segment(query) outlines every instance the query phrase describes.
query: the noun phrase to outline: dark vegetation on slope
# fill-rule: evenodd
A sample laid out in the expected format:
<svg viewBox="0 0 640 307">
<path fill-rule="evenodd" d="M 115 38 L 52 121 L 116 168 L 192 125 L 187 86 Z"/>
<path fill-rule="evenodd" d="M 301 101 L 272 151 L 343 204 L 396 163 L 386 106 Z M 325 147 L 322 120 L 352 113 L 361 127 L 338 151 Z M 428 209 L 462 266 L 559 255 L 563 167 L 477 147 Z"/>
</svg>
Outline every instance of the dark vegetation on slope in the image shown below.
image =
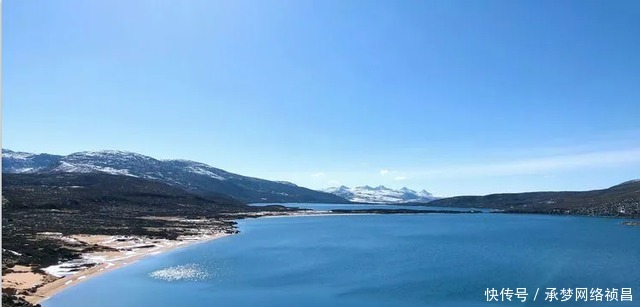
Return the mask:
<svg viewBox="0 0 640 307">
<path fill-rule="evenodd" d="M 60 174 L 3 174 L 2 228 L 3 250 L 3 271 L 9 266 L 16 264 L 44 267 L 66 260 L 78 257 L 81 253 L 96 248 L 96 246 L 79 246 L 69 247 L 62 242 L 42 233 L 53 232 L 65 235 L 77 234 L 136 235 L 173 239 L 182 234 L 192 234 L 196 227 L 209 227 L 233 232 L 233 222 L 222 220 L 225 213 L 237 213 L 268 210 L 273 211 L 289 210 L 281 206 L 257 207 L 247 206 L 236 200 L 223 196 L 206 196 L 194 195 L 172 186 L 159 182 L 127 176 L 99 174 L 58 173 Z M 209 224 L 201 224 L 195 225 L 178 221 L 143 218 L 150 217 L 176 217 L 210 219 Z"/>
<path fill-rule="evenodd" d="M 463 196 L 440 199 L 429 202 L 427 206 L 473 208 L 483 208 L 498 209 L 508 213 L 532 213 L 578 215 L 595 216 L 630 217 L 640 218 L 640 181 L 629 181 L 607 189 L 579 192 L 541 192 L 494 194 L 483 196 Z"/>
</svg>

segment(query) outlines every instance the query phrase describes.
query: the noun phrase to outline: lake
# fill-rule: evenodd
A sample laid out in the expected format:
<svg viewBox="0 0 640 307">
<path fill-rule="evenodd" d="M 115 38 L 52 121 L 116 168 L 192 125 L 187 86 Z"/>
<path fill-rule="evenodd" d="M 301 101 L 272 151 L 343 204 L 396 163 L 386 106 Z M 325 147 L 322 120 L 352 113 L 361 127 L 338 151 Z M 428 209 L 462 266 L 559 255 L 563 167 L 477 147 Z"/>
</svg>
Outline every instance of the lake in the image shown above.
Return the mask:
<svg viewBox="0 0 640 307">
<path fill-rule="evenodd" d="M 150 257 L 121 269 L 103 274 L 61 292 L 43 303 L 44 307 L 93 306 L 277 306 L 281 307 L 316 306 L 529 306 L 538 287 L 540 292 L 534 305 L 543 304 L 545 288 L 602 288 L 629 288 L 640 292 L 640 227 L 622 226 L 619 219 L 558 216 L 498 214 L 477 214 L 359 215 L 260 218 L 239 221 L 239 234 Z M 488 302 L 485 293 L 488 288 L 503 289 L 527 288 L 529 296 L 526 304 L 516 300 L 504 303 Z M 619 302 L 577 302 L 573 300 L 553 303 L 562 306 L 630 306 L 635 303 Z M 187 272 L 188 280 L 177 280 L 171 275 Z M 640 293 L 635 293 L 634 301 L 640 301 Z M 320 209 L 335 206 L 322 204 Z"/>
</svg>

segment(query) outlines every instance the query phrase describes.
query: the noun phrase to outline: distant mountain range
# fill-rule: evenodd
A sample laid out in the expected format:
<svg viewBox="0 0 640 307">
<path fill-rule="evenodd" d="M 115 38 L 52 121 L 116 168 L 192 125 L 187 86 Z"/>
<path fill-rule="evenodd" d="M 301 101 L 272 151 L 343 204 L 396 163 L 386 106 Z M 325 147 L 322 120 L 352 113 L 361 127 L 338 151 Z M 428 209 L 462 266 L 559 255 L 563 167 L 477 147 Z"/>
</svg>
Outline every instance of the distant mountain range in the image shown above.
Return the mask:
<svg viewBox="0 0 640 307">
<path fill-rule="evenodd" d="M 330 193 L 346 199 L 353 202 L 364 203 L 381 203 L 388 204 L 411 203 L 423 203 L 432 201 L 438 199 L 425 190 L 419 191 L 412 190 L 405 187 L 396 190 L 381 185 L 376 187 L 362 186 L 351 188 L 344 186 L 330 188 L 322 190 L 324 192 Z"/>
<path fill-rule="evenodd" d="M 462 196 L 446 198 L 432 201 L 428 206 L 476 208 L 486 208 L 497 209 L 513 213 L 533 213 L 575 215 L 603 216 L 640 217 L 640 180 L 631 180 L 606 189 L 576 192 L 539 192 L 494 194 L 483 196 Z"/>
<path fill-rule="evenodd" d="M 2 149 L 2 173 L 103 173 L 115 175 L 122 175 L 157 181 L 181 188 L 189 192 L 202 195 L 215 194 L 226 195 L 246 203 L 275 203 L 298 202 L 340 203 L 349 202 L 342 197 L 332 194 L 300 187 L 292 183 L 279 181 L 272 181 L 239 175 L 201 163 L 187 160 L 160 160 L 147 156 L 131 152 L 110 150 L 80 152 L 67 155 L 38 154 Z"/>
<path fill-rule="evenodd" d="M 285 203 L 306 202 L 329 203 L 376 203 L 421 205 L 426 203 L 430 206 L 500 209 L 507 212 L 587 215 L 602 216 L 640 216 L 640 180 L 629 181 L 607 189 L 581 192 L 538 192 L 495 194 L 483 196 L 462 196 L 439 199 L 426 191 L 415 191 L 407 188 L 393 189 L 382 186 L 375 187 L 365 186 L 350 188 L 343 186 L 317 191 L 298 186 L 290 182 L 272 181 L 239 175 L 198 162 L 183 160 L 160 160 L 136 153 L 120 151 L 91 151 L 74 153 L 69 155 L 36 154 L 2 149 L 2 173 L 31 174 L 107 174 L 158 182 L 182 189 L 191 194 L 213 197 L 220 200 L 226 197 L 230 197 L 243 203 Z"/>
</svg>

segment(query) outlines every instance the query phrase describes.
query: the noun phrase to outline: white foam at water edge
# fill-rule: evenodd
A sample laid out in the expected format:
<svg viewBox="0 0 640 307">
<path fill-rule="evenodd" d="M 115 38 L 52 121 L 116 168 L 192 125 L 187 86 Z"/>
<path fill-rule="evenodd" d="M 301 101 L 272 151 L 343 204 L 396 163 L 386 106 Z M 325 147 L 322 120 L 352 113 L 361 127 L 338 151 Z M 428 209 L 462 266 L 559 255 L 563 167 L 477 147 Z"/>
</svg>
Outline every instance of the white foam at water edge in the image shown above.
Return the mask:
<svg viewBox="0 0 640 307">
<path fill-rule="evenodd" d="M 148 275 L 159 280 L 169 281 L 192 280 L 190 281 L 198 280 L 202 280 L 208 278 L 209 276 L 208 272 L 196 264 L 188 264 L 184 265 L 181 265 L 155 271 Z"/>
</svg>

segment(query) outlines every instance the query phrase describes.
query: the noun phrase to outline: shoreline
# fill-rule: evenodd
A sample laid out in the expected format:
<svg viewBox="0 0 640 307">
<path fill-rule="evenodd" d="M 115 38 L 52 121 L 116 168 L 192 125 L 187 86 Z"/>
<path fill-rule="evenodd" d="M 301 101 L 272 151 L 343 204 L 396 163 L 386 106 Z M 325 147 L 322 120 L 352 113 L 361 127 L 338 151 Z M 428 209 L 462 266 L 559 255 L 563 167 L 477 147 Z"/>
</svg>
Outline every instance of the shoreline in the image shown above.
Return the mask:
<svg viewBox="0 0 640 307">
<path fill-rule="evenodd" d="M 73 274 L 59 278 L 51 282 L 45 284 L 38 288 L 36 292 L 23 298 L 33 304 L 40 304 L 57 294 L 80 283 L 104 273 L 118 269 L 137 262 L 145 258 L 169 252 L 185 247 L 216 240 L 225 237 L 235 234 L 222 231 L 214 234 L 202 236 L 195 239 L 191 238 L 187 238 L 179 240 L 165 240 L 166 243 L 170 242 L 170 245 L 157 246 L 137 254 L 130 255 L 120 252 L 118 254 L 106 259 L 101 263 Z M 294 212 L 286 214 L 277 214 L 273 215 L 269 214 L 255 216 L 255 218 L 280 218 L 284 217 L 321 216 L 350 215 L 370 215 L 369 213 L 359 214 L 351 214 L 345 213 L 333 214 L 325 211 L 306 214 L 306 212 Z M 100 235 L 94 235 L 94 237 L 100 237 Z M 118 236 L 110 236 L 114 238 Z M 83 256 L 88 256 L 88 253 Z"/>
<path fill-rule="evenodd" d="M 192 238 L 188 237 L 176 240 L 160 240 L 164 245 L 154 247 L 135 254 L 127 255 L 127 252 L 117 252 L 117 254 L 108 256 L 98 264 L 88 268 L 80 270 L 75 273 L 56 279 L 41 286 L 31 295 L 21 295 L 24 299 L 33 304 L 40 304 L 57 294 L 82 282 L 107 272 L 115 270 L 126 266 L 148 257 L 166 253 L 181 248 L 215 240 L 235 234 L 222 231 L 216 233 L 199 236 Z M 357 214 L 341 213 L 330 213 L 330 211 L 323 211 L 310 213 L 305 211 L 301 212 L 290 212 L 283 214 L 272 214 L 265 212 L 267 214 L 256 214 L 251 218 L 269 218 L 290 217 L 313 216 L 357 215 L 370 215 L 370 213 Z M 83 259 L 90 259 L 92 254 L 85 254 Z M 107 237 L 100 235 L 92 235 L 86 237 Z M 119 236 L 108 236 L 112 240 Z M 49 266 L 46 270 L 52 271 Z M 58 265 L 61 266 L 67 264 L 65 263 Z M 83 235 L 78 235 L 74 237 L 80 237 Z M 94 242 L 85 242 L 88 243 L 96 243 Z M 48 273 L 52 276 L 56 275 Z"/>
<path fill-rule="evenodd" d="M 233 233 L 219 232 L 217 233 L 190 238 L 189 237 L 176 240 L 160 240 L 163 245 L 158 245 L 152 248 L 145 248 L 145 250 L 134 253 L 129 253 L 125 251 L 112 252 L 112 255 L 106 256 L 100 263 L 93 266 L 59 278 L 49 283 L 45 283 L 41 286 L 31 295 L 22 295 L 23 298 L 33 304 L 40 304 L 62 291 L 82 282 L 107 272 L 115 270 L 137 262 L 142 259 L 176 250 L 181 248 L 215 240 L 232 235 Z M 85 254 L 86 258 L 90 260 L 91 254 Z M 95 235 L 91 237 L 102 237 L 99 235 Z M 118 236 L 109 236 L 113 238 Z"/>
<path fill-rule="evenodd" d="M 50 282 L 45 282 L 33 293 L 29 295 L 20 295 L 26 300 L 33 304 L 40 304 L 62 291 L 82 282 L 106 272 L 112 271 L 121 268 L 145 258 L 201 243 L 207 242 L 236 234 L 223 230 L 219 230 L 204 234 L 192 236 L 187 236 L 173 240 L 162 239 L 154 240 L 147 238 L 129 237 L 128 241 L 134 241 L 139 243 L 132 246 L 120 247 L 118 251 L 102 252 L 109 255 L 95 255 L 100 253 L 92 253 L 84 254 L 82 260 L 90 261 L 92 259 L 101 258 L 94 265 L 63 277 L 58 278 Z M 334 213 L 330 211 L 296 211 L 298 212 L 277 213 L 265 212 L 251 216 L 240 217 L 237 219 L 252 218 L 314 217 L 323 216 L 375 215 L 380 215 L 380 213 L 365 212 L 361 213 Z M 90 235 L 76 235 L 69 237 L 80 241 L 107 246 L 105 239 L 110 242 L 121 240 L 122 236 Z M 58 265 L 45 268 L 48 275 L 37 273 L 30 273 L 34 275 L 41 275 L 44 282 L 45 277 L 57 276 L 49 272 L 55 271 L 52 267 L 68 265 L 70 261 Z M 399 213 L 395 215 L 412 215 L 421 213 Z M 5 278 L 3 275 L 3 289 Z M 540 214 L 546 216 L 550 214 Z"/>
</svg>

